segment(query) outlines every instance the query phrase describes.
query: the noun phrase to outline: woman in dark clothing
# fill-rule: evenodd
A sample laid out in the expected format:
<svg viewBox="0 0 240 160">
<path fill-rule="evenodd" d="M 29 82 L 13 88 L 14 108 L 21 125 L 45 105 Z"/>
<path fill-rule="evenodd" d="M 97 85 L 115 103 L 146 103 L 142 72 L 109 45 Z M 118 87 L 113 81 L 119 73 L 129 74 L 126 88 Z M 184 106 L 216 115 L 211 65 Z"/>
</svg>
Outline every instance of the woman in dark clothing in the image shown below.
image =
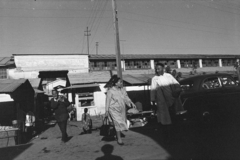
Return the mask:
<svg viewBox="0 0 240 160">
<path fill-rule="evenodd" d="M 55 90 L 53 90 L 53 98 L 51 100 L 51 108 L 54 109 L 55 117 L 61 131 L 62 135 L 62 139 L 61 139 L 63 143 L 67 142 L 68 137 L 67 132 L 67 127 L 68 113 L 67 107 L 71 104 L 70 103 L 65 96 L 59 96 L 57 91 Z"/>
</svg>

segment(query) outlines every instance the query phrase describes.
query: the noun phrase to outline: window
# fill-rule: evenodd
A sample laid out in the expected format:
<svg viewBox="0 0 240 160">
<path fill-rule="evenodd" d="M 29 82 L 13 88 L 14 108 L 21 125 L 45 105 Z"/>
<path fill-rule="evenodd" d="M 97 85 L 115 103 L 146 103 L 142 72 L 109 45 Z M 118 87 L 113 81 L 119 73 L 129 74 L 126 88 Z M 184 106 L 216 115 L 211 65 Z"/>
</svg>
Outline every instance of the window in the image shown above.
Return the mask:
<svg viewBox="0 0 240 160">
<path fill-rule="evenodd" d="M 226 87 L 235 87 L 237 85 L 235 81 L 229 77 L 227 76 L 223 76 L 221 77 L 220 78 L 220 79 L 222 83 L 223 86 Z"/>
<path fill-rule="evenodd" d="M 205 89 L 210 89 L 221 88 L 222 87 L 219 79 L 217 78 L 219 77 L 212 77 L 210 78 L 209 78 L 205 80 L 204 81 L 202 85 L 202 88 Z"/>
<path fill-rule="evenodd" d="M 1 68 L 0 71 L 0 79 L 6 79 L 7 77 L 7 73 L 6 68 Z"/>
</svg>

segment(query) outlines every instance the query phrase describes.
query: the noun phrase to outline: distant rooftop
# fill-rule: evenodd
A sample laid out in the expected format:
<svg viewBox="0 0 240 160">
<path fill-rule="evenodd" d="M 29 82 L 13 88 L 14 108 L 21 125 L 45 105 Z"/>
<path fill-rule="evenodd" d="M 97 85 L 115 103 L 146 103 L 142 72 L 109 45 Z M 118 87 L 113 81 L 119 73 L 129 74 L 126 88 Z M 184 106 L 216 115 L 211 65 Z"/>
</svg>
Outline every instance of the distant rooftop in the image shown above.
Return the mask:
<svg viewBox="0 0 240 160">
<path fill-rule="evenodd" d="M 122 54 L 121 57 L 121 59 L 201 59 L 222 58 L 240 58 L 240 55 L 225 55 L 221 54 L 215 55 L 207 55 L 201 54 L 203 55 L 189 54 Z M 108 59 L 116 59 L 116 55 L 112 54 L 108 55 L 100 54 L 102 55 L 90 55 L 89 58 L 91 60 Z"/>
<path fill-rule="evenodd" d="M 57 55 L 88 55 L 88 54 L 74 53 L 69 53 L 63 54 L 64 53 L 60 54 L 13 54 L 13 56 L 33 56 L 37 55 L 41 56 L 44 55 L 48 56 Z"/>
<path fill-rule="evenodd" d="M 13 57 L 0 57 L 0 66 L 6 66 L 14 64 L 14 62 L 12 58 Z"/>
</svg>

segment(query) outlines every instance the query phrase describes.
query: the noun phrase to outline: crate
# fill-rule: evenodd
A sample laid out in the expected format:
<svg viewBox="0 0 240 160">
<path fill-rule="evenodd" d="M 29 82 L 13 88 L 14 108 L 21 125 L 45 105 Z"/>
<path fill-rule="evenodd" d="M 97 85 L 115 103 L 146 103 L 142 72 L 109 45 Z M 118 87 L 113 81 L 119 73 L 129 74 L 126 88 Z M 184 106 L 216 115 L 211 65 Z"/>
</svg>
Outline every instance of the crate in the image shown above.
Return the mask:
<svg viewBox="0 0 240 160">
<path fill-rule="evenodd" d="M 17 131 L 16 130 L 13 130 L 9 131 L 0 131 L 0 147 L 12 146 L 16 145 L 16 143 L 15 139 L 17 135 Z"/>
</svg>

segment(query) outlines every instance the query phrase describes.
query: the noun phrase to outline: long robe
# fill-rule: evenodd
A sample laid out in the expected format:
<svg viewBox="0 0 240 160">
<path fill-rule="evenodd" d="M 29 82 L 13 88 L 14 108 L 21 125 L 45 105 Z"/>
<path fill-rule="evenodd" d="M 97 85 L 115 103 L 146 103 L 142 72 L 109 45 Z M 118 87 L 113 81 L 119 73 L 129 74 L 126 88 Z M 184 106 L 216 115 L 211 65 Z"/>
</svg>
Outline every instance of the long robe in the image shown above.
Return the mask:
<svg viewBox="0 0 240 160">
<path fill-rule="evenodd" d="M 151 101 L 156 101 L 157 103 L 157 118 L 158 122 L 164 124 L 162 125 L 167 125 L 172 123 L 169 111 L 169 107 L 176 104 L 176 110 L 183 110 L 182 108 L 181 101 L 179 104 L 180 99 L 178 98 L 174 98 L 172 95 L 172 90 L 171 86 L 178 85 L 180 85 L 179 84 L 175 78 L 170 74 L 168 73 L 164 73 L 164 74 L 159 76 L 155 76 L 152 78 L 151 89 Z"/>
<path fill-rule="evenodd" d="M 125 105 L 129 105 L 131 101 L 128 96 L 124 88 L 118 88 L 112 87 L 107 91 L 106 104 L 106 111 L 109 112 L 110 117 L 114 124 L 116 131 L 121 131 L 128 130 L 127 124 L 126 113 L 126 109 Z"/>
</svg>

